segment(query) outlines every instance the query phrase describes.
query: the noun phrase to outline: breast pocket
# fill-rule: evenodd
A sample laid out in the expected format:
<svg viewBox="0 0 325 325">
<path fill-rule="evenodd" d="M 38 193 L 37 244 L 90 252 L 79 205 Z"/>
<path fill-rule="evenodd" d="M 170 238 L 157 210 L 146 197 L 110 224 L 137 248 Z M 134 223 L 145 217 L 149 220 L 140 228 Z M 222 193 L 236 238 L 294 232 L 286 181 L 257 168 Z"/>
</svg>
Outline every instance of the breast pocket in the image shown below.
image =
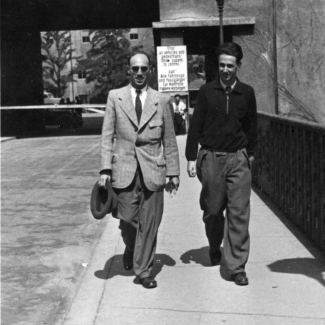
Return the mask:
<svg viewBox="0 0 325 325">
<path fill-rule="evenodd" d="M 150 139 L 154 140 L 161 139 L 162 134 L 162 130 L 163 122 L 158 120 L 159 121 L 153 121 L 149 122 L 149 135 Z"/>
<path fill-rule="evenodd" d="M 236 112 L 235 112 L 238 118 L 240 119 L 245 117 L 247 110 L 247 109 L 248 108 L 244 107 L 237 106 L 236 108 Z"/>
</svg>

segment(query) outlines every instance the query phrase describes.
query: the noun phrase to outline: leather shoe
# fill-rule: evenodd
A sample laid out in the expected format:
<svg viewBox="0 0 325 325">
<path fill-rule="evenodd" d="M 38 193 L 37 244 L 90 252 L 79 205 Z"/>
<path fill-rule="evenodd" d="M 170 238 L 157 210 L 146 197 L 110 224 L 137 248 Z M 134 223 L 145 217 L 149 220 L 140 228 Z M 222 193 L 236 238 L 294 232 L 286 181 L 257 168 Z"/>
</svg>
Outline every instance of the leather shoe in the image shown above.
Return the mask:
<svg viewBox="0 0 325 325">
<path fill-rule="evenodd" d="M 140 281 L 142 285 L 144 288 L 149 289 L 156 288 L 157 286 L 157 281 L 151 276 L 148 277 L 140 279 Z"/>
<path fill-rule="evenodd" d="M 133 267 L 133 252 L 129 250 L 126 247 L 123 255 L 123 262 L 125 270 L 129 270 L 128 271 L 132 269 Z"/>
<path fill-rule="evenodd" d="M 248 279 L 245 272 L 238 272 L 240 273 L 232 274 L 231 276 L 232 280 L 236 283 L 234 284 L 242 286 L 248 285 Z"/>
<path fill-rule="evenodd" d="M 211 263 L 214 266 L 219 265 L 221 261 L 222 255 L 221 251 L 219 248 L 216 252 L 212 253 L 210 248 L 209 253 L 209 255 Z"/>
</svg>

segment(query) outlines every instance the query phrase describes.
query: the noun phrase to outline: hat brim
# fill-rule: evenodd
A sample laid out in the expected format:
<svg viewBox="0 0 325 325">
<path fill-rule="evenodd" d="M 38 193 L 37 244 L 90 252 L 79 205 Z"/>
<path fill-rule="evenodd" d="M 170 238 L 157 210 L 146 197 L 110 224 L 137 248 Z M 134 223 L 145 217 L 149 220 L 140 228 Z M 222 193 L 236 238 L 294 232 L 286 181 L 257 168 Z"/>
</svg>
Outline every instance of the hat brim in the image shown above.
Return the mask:
<svg viewBox="0 0 325 325">
<path fill-rule="evenodd" d="M 106 180 L 106 189 L 99 186 L 98 181 L 94 185 L 91 195 L 90 204 L 91 213 L 95 219 L 101 219 L 105 217 L 105 215 L 111 213 L 117 206 L 117 198 L 116 194 L 113 189 L 109 180 Z"/>
</svg>

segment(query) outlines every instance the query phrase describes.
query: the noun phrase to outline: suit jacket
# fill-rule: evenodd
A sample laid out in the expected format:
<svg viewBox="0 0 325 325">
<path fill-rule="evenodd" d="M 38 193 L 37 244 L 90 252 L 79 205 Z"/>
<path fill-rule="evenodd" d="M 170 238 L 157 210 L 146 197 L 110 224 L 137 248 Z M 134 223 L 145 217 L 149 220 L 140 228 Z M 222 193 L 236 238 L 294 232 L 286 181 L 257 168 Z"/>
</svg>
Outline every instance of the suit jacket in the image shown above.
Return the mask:
<svg viewBox="0 0 325 325">
<path fill-rule="evenodd" d="M 102 131 L 101 144 L 101 170 L 108 169 L 112 170 L 112 186 L 115 188 L 124 188 L 131 184 L 134 178 L 139 163 L 143 176 L 144 182 L 147 188 L 152 191 L 158 191 L 164 188 L 166 180 L 166 176 L 179 176 L 179 158 L 177 145 L 168 97 L 148 87 L 147 96 L 143 107 L 140 123 L 138 123 L 134 105 L 132 99 L 130 85 L 123 88 L 109 91 Z"/>
</svg>

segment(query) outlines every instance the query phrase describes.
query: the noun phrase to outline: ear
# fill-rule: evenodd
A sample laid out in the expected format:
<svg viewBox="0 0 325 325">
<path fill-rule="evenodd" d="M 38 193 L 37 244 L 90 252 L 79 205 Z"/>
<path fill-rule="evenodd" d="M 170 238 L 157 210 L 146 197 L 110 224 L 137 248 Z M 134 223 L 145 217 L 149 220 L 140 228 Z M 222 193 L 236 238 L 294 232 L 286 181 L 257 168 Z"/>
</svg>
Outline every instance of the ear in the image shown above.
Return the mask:
<svg viewBox="0 0 325 325">
<path fill-rule="evenodd" d="M 127 69 L 126 73 L 127 75 L 131 75 L 131 69 L 129 65 L 127 65 Z"/>
<path fill-rule="evenodd" d="M 242 64 L 242 62 L 239 62 L 237 65 L 238 69 L 240 69 Z"/>
</svg>

